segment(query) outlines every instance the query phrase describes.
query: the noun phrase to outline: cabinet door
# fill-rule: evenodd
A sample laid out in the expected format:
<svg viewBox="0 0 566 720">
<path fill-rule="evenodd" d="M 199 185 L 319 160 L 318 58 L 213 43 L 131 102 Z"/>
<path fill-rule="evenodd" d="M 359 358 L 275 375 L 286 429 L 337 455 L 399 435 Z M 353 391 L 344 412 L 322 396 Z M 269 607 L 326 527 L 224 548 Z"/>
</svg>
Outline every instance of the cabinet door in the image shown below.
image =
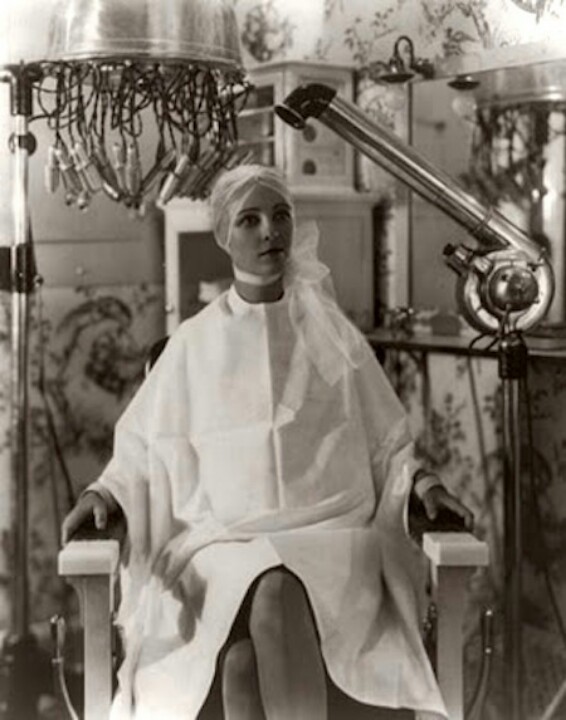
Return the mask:
<svg viewBox="0 0 566 720">
<path fill-rule="evenodd" d="M 349 317 L 363 330 L 373 329 L 374 323 L 374 250 L 372 212 L 374 200 L 358 196 L 354 199 L 340 197 L 308 197 L 294 196 L 298 222 L 315 221 L 320 231 L 319 258 L 330 268 L 339 304 Z M 224 280 L 231 276 L 230 259 L 214 242 L 206 204 L 184 200 L 170 202 L 166 211 L 166 292 L 167 330 L 170 334 L 183 319 L 200 309 L 198 294 L 200 283 Z"/>
<path fill-rule="evenodd" d="M 330 268 L 339 304 L 356 325 L 365 331 L 374 327 L 374 257 L 373 246 L 372 201 L 334 199 L 314 200 L 296 198 L 297 217 L 299 221 L 315 220 L 320 231 L 319 258 Z"/>
<path fill-rule="evenodd" d="M 232 276 L 231 262 L 227 254 L 216 244 L 212 230 L 209 208 L 207 201 L 193 201 L 183 198 L 172 200 L 165 208 L 165 265 L 166 325 L 167 333 L 171 334 L 183 320 L 204 308 L 205 300 L 202 296 L 203 284 L 213 285 L 219 289 L 229 283 Z"/>
</svg>

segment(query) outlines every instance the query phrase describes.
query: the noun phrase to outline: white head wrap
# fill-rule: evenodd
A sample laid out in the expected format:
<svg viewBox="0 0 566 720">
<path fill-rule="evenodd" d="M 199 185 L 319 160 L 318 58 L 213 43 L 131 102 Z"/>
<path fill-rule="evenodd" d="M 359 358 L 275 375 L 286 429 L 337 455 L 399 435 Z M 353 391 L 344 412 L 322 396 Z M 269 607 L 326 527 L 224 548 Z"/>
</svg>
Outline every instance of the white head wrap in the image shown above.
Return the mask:
<svg viewBox="0 0 566 720">
<path fill-rule="evenodd" d="M 333 384 L 349 369 L 359 367 L 363 361 L 365 341 L 361 333 L 344 314 L 336 302 L 329 268 L 318 259 L 317 253 L 319 236 L 315 222 L 308 222 L 295 229 L 294 203 L 286 181 L 281 172 L 274 168 L 257 165 L 242 165 L 223 173 L 213 189 L 210 200 L 214 235 L 218 244 L 228 253 L 235 218 L 249 195 L 258 184 L 268 187 L 279 193 L 291 207 L 294 230 L 290 256 L 286 265 L 283 278 L 285 293 L 289 298 L 290 317 L 293 325 L 302 339 L 306 349 L 319 371 L 328 383 Z"/>
<path fill-rule="evenodd" d="M 217 242 L 224 250 L 228 250 L 234 222 L 239 211 L 254 188 L 258 185 L 270 188 L 279 194 L 291 207 L 292 217 L 294 222 L 294 204 L 286 180 L 280 171 L 275 168 L 253 164 L 251 165 L 240 165 L 231 170 L 224 172 L 214 186 L 210 198 L 213 227 L 214 234 Z"/>
</svg>

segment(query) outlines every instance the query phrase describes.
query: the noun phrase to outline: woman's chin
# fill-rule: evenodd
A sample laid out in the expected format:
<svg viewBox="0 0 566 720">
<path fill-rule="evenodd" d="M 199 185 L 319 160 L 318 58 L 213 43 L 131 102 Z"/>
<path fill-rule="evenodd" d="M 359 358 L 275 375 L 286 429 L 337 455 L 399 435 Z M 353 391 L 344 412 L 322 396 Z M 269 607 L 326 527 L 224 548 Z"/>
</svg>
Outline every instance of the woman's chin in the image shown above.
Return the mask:
<svg viewBox="0 0 566 720">
<path fill-rule="evenodd" d="M 282 255 L 274 255 L 272 256 L 265 256 L 262 260 L 261 267 L 257 269 L 259 270 L 258 274 L 265 277 L 279 273 L 283 273 L 286 261 L 286 257 Z"/>
</svg>

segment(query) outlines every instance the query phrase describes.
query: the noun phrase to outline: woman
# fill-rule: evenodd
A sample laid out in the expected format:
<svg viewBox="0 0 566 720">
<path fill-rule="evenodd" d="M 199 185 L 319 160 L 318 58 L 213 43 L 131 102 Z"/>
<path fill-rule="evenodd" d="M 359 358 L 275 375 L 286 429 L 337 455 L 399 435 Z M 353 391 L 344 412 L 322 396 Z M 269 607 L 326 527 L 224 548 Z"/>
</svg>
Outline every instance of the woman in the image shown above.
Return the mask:
<svg viewBox="0 0 566 720">
<path fill-rule="evenodd" d="M 195 719 L 207 696 L 217 668 L 221 672 L 224 710 L 227 720 L 264 718 L 316 720 L 326 718 L 326 673 L 342 691 L 367 704 L 445 712 L 420 638 L 417 607 L 419 553 L 405 530 L 408 497 L 416 491 L 432 518 L 444 506 L 456 511 L 471 527 L 472 516 L 435 478 L 417 466 L 405 413 L 364 338 L 340 311 L 332 295 L 328 269 L 316 260 L 316 232 L 295 232 L 293 204 L 283 177 L 274 169 L 247 165 L 223 174 L 211 197 L 215 238 L 233 259 L 234 286 L 175 332 L 153 370 L 117 424 L 114 455 L 108 467 L 64 521 L 64 541 L 89 514 L 103 528 L 109 514 L 121 508 L 128 522 L 129 554 L 123 573 L 120 615 L 127 651 L 120 673 L 120 688 L 113 710 L 116 717 Z"/>
</svg>

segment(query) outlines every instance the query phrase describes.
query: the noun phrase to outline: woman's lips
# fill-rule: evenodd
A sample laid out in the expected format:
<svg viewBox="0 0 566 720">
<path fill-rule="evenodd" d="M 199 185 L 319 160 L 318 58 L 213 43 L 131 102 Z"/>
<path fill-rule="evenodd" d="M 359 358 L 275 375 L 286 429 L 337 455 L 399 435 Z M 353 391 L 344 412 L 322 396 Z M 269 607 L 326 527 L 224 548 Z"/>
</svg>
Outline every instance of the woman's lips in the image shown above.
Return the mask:
<svg viewBox="0 0 566 720">
<path fill-rule="evenodd" d="M 282 248 L 270 248 L 270 249 L 263 251 L 259 254 L 260 257 L 264 256 L 277 255 L 285 252 Z"/>
</svg>

